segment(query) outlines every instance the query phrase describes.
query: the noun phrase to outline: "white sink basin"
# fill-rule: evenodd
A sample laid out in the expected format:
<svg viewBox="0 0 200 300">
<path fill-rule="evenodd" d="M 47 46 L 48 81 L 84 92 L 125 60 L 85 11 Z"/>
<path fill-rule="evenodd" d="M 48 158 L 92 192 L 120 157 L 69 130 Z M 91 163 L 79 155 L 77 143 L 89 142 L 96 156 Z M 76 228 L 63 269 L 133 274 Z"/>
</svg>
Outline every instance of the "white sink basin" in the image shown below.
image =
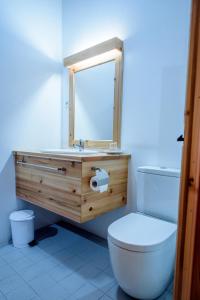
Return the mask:
<svg viewBox="0 0 200 300">
<path fill-rule="evenodd" d="M 80 151 L 79 149 L 67 148 L 69 149 L 45 149 L 41 150 L 42 153 L 55 154 L 69 154 L 74 155 L 72 154 L 77 155 L 87 155 L 99 153 L 97 152 L 99 151 L 86 149 Z"/>
</svg>

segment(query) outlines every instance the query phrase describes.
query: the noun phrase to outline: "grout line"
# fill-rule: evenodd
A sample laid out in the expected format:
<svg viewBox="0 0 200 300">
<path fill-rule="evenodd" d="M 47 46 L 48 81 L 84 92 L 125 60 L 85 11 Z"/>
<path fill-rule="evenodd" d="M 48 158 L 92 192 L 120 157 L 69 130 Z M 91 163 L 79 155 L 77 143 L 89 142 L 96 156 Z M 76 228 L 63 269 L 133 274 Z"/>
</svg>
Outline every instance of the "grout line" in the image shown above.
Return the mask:
<svg viewBox="0 0 200 300">
<path fill-rule="evenodd" d="M 68 277 L 72 276 L 74 274 L 78 274 L 81 269 L 89 265 L 95 267 L 99 272 L 95 276 L 91 277 L 91 281 L 89 278 L 83 276 L 85 282 L 81 286 L 72 293 L 70 293 L 70 297 L 76 293 L 88 283 L 94 287 L 97 290 L 102 292 L 102 296 L 99 297 L 99 300 L 106 296 L 112 300 L 113 298 L 108 295 L 109 291 L 115 287 L 117 281 L 114 281 L 106 291 L 98 287 L 92 282 L 92 278 L 96 278 L 101 274 L 105 274 L 110 277 L 114 279 L 114 276 L 107 273 L 106 270 L 108 266 L 102 269 L 95 265 L 95 263 L 90 261 L 82 257 L 78 255 L 80 254 L 76 254 L 71 257 L 82 259 L 84 263 L 80 266 L 75 269 L 71 268 L 71 273 L 65 276 L 61 279 L 57 281 L 51 276 L 50 271 L 54 269 L 56 266 L 61 265 L 66 266 L 58 258 L 54 261 L 58 261 L 46 272 L 42 273 L 42 275 L 48 275 L 53 280 L 54 284 L 51 286 L 56 286 L 60 284 L 60 282 Z M 35 263 L 31 259 L 31 255 L 24 254 L 24 252 L 19 249 L 15 249 L 24 256 L 18 260 L 25 258 L 32 263 L 31 266 L 25 267 L 24 269 L 28 269 L 37 264 L 39 265 L 42 262 L 47 259 L 47 263 L 51 258 L 56 258 L 55 256 L 58 252 L 69 249 L 73 249 L 72 245 L 73 243 L 73 240 L 71 245 L 65 247 L 65 246 L 53 253 L 48 253 L 48 247 L 44 249 L 39 247 L 39 245 L 35 246 L 47 255 L 45 258 L 45 256 L 37 262 Z M 18 271 L 13 267 L 13 263 L 6 260 L 4 258 L 1 254 L 0 257 L 4 263 L 6 264 L 2 266 L 9 266 L 14 272 L 12 276 L 19 276 L 22 281 L 22 289 L 23 287 L 23 283 L 33 291 L 34 295 L 30 300 L 37 296 L 40 299 L 40 294 L 34 290 L 34 289 L 30 284 L 31 281 L 37 278 L 40 278 L 41 274 L 36 271 L 36 275 L 29 281 L 23 278 L 20 273 L 23 268 Z M 166 289 L 163 294 L 159 299 L 165 299 L 161 297 L 166 297 L 171 295 L 172 284 L 171 282 Z M 90 233 L 87 233 L 87 237 L 80 234 L 79 235 L 85 239 L 90 241 L 94 241 L 93 239 L 93 235 L 91 234 L 91 238 L 87 238 L 90 236 Z M 8 293 L 16 291 L 21 286 L 19 286 L 5 294 L 1 290 L 0 292 L 5 298 L 8 294 Z M 74 241 L 74 243 L 77 243 L 77 247 L 81 242 L 81 239 L 79 240 L 78 239 Z M 5 256 L 7 253 L 9 254 L 11 248 L 8 247 L 8 252 L 5 252 Z M 103 245 L 101 243 L 97 242 L 98 247 Z M 72 230 L 64 228 L 66 232 Z M 57 242 L 59 243 L 59 232 L 58 234 L 58 238 Z M 83 252 L 87 253 L 87 247 Z M 69 293 L 69 291 L 63 287 L 62 288 Z M 69 256 L 66 260 L 67 261 L 71 259 Z M 4 279 L 11 277 L 11 276 L 6 276 Z M 50 243 L 49 247 L 52 245 Z M 75 234 L 78 234 L 76 231 Z"/>
</svg>

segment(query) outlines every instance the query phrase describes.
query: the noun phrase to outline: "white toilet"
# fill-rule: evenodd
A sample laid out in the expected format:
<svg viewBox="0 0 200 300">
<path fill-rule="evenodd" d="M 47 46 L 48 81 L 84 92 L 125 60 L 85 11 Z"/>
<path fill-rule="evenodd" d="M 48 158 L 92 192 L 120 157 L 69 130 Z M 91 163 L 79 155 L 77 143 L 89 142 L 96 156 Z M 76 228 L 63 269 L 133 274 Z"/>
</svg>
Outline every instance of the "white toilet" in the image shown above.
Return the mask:
<svg viewBox="0 0 200 300">
<path fill-rule="evenodd" d="M 173 169 L 154 167 L 140 167 L 138 170 L 138 213 L 131 213 L 119 219 L 110 225 L 108 229 L 108 242 L 112 266 L 114 274 L 121 288 L 128 294 L 133 297 L 140 299 L 154 299 L 162 294 L 172 278 L 174 266 L 176 247 L 176 237 L 179 191 L 180 171 L 177 169 Z"/>
</svg>

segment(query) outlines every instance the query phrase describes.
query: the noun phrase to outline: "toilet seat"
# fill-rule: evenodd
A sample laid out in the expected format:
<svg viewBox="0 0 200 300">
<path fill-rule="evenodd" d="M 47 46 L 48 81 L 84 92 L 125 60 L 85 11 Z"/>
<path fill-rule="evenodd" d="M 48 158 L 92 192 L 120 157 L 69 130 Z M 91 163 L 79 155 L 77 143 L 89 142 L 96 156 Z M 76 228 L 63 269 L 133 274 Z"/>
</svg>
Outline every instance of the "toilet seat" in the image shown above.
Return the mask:
<svg viewBox="0 0 200 300">
<path fill-rule="evenodd" d="M 131 213 L 116 221 L 111 224 L 108 229 L 108 237 L 113 244 L 126 250 L 138 252 L 149 252 L 156 251 L 167 245 L 175 235 L 177 229 L 177 225 L 169 222 L 152 217 L 144 215 L 137 213 Z"/>
</svg>

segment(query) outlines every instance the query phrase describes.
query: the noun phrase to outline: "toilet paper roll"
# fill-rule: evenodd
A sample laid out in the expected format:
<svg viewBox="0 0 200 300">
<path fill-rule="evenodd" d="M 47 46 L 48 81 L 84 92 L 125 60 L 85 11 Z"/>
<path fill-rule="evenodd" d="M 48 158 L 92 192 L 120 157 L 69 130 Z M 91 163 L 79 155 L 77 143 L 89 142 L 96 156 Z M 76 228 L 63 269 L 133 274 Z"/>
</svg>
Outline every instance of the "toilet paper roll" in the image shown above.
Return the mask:
<svg viewBox="0 0 200 300">
<path fill-rule="evenodd" d="M 98 192 L 104 192 L 108 190 L 109 176 L 105 169 L 98 169 L 100 170 L 96 170 L 96 176 L 93 176 L 90 180 L 90 187 L 93 191 Z"/>
</svg>

